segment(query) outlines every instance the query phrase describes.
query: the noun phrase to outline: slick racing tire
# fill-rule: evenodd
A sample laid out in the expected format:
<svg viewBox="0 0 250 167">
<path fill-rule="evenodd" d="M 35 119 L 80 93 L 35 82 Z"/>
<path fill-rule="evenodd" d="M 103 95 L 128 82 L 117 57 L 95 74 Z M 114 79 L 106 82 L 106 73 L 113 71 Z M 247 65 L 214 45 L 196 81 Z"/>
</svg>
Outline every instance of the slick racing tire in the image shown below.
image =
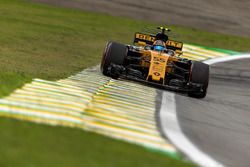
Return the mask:
<svg viewBox="0 0 250 167">
<path fill-rule="evenodd" d="M 116 42 L 108 42 L 105 47 L 104 50 L 101 65 L 101 70 L 104 75 L 112 77 L 110 72 L 108 71 L 111 64 L 119 65 L 123 65 L 124 60 L 127 53 L 127 46 L 124 45 Z"/>
<path fill-rule="evenodd" d="M 202 84 L 203 85 L 201 89 L 198 91 L 192 91 L 188 92 L 188 96 L 196 98 L 203 98 L 205 97 L 207 93 L 207 89 L 209 80 L 209 65 L 205 64 L 201 62 L 196 61 L 192 61 L 192 63 L 190 71 L 190 82 L 198 84 Z"/>
</svg>

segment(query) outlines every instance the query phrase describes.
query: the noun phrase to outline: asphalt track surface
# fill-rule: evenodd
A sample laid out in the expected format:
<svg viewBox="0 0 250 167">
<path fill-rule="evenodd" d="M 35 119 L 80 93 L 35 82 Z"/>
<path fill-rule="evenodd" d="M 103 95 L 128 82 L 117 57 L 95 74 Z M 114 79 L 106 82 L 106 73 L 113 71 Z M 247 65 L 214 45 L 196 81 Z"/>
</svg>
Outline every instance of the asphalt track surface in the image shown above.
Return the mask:
<svg viewBox="0 0 250 167">
<path fill-rule="evenodd" d="M 192 143 L 193 143 L 201 150 L 219 162 L 227 166 L 234 167 L 249 167 L 250 163 L 249 159 L 250 155 L 250 145 L 249 141 L 250 137 L 250 125 L 249 121 L 250 115 L 250 71 L 249 67 L 250 63 L 250 59 L 243 59 L 234 61 L 219 63 L 211 66 L 211 75 L 207 97 L 205 99 L 199 100 L 181 95 L 176 95 L 176 110 L 178 119 L 182 130 Z"/>
<path fill-rule="evenodd" d="M 239 35 L 246 36 L 250 36 L 250 13 L 249 15 L 250 7 L 250 0 L 187 0 L 180 0 L 176 1 L 172 0 L 33 0 L 35 1 L 47 3 L 60 6 L 82 9 L 83 10 L 99 12 L 109 14 L 111 15 L 124 16 L 138 19 L 149 20 L 163 24 L 175 25 L 179 25 L 202 29 L 210 31 Z"/>
</svg>

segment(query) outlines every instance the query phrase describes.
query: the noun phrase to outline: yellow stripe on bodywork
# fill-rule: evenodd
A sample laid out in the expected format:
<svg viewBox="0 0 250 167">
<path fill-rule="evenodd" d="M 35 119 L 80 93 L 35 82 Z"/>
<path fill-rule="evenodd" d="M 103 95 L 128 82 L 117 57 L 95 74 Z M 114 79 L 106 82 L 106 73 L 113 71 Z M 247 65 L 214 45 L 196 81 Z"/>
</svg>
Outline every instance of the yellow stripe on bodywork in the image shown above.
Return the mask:
<svg viewBox="0 0 250 167">
<path fill-rule="evenodd" d="M 152 79 L 152 81 L 160 82 L 162 79 L 162 84 L 163 84 L 165 76 L 167 63 L 169 56 L 167 55 L 162 55 L 162 52 L 151 51 L 151 61 L 149 71 L 147 78 L 147 80 Z"/>
</svg>

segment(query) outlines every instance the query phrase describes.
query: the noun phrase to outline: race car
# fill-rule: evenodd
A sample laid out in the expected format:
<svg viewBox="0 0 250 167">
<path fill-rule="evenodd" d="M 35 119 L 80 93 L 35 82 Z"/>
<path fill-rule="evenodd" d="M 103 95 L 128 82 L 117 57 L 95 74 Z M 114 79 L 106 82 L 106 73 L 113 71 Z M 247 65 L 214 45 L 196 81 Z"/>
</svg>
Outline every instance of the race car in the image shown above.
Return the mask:
<svg viewBox="0 0 250 167">
<path fill-rule="evenodd" d="M 183 43 L 169 39 L 169 35 L 165 32 L 170 32 L 170 28 L 161 27 L 157 27 L 158 31 L 154 34 L 150 33 L 135 32 L 134 45 L 127 45 L 111 41 L 107 43 L 104 49 L 101 65 L 101 70 L 104 75 L 117 79 L 127 79 L 142 82 L 163 89 L 171 90 L 179 92 L 187 93 L 188 96 L 196 98 L 203 98 L 206 96 L 209 79 L 209 66 L 201 62 L 187 59 L 181 57 L 183 53 L 182 51 Z"/>
</svg>

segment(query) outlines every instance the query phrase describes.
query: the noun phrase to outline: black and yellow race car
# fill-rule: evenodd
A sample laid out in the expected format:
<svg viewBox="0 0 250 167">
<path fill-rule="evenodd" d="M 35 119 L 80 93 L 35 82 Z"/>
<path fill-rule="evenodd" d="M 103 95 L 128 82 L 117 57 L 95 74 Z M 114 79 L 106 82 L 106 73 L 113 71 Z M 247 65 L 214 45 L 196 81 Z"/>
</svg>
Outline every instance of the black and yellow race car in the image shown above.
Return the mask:
<svg viewBox="0 0 250 167">
<path fill-rule="evenodd" d="M 146 83 L 161 88 L 181 92 L 187 92 L 188 96 L 198 98 L 203 98 L 206 96 L 209 79 L 209 67 L 208 65 L 198 61 L 189 60 L 181 57 L 183 53 L 182 51 L 183 43 L 170 39 L 166 32 L 171 30 L 163 27 L 158 27 L 158 32 L 154 34 L 148 33 L 135 33 L 134 44 L 132 45 L 126 45 L 116 42 L 109 41 L 106 45 L 103 54 L 101 65 L 101 70 L 104 75 L 117 79 L 120 78 L 133 80 Z"/>
</svg>

